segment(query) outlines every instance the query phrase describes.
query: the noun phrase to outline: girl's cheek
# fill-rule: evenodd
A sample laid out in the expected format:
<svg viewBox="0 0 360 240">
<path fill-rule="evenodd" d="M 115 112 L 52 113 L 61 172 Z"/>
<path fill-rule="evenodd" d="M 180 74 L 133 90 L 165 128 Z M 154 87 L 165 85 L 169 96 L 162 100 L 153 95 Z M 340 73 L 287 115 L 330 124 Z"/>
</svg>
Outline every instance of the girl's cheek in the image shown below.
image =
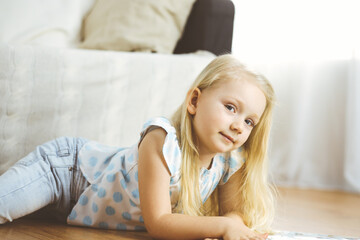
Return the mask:
<svg viewBox="0 0 360 240">
<path fill-rule="evenodd" d="M 241 145 L 241 146 L 248 140 L 250 133 L 246 133 L 246 135 L 243 135 L 241 142 L 242 142 Z"/>
</svg>

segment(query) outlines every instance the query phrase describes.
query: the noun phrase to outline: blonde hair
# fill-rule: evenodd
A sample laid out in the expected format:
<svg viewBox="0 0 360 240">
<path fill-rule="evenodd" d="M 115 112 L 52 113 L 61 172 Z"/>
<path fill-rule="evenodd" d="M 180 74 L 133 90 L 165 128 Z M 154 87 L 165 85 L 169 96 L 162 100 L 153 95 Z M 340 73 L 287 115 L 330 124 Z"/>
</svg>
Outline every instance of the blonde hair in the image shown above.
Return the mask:
<svg viewBox="0 0 360 240">
<path fill-rule="evenodd" d="M 236 197 L 239 201 L 233 207 L 232 211 L 239 213 L 247 226 L 260 232 L 268 231 L 272 222 L 274 214 L 274 204 L 272 187 L 268 184 L 267 173 L 267 155 L 268 141 L 271 124 L 271 118 L 274 102 L 274 92 L 272 86 L 266 78 L 249 70 L 234 57 L 229 54 L 218 57 L 208 64 L 206 68 L 200 73 L 191 87 L 189 93 L 197 87 L 201 91 L 225 80 L 236 79 L 250 81 L 258 86 L 263 92 L 266 98 L 266 106 L 262 116 L 259 122 L 253 129 L 248 139 L 243 146 L 243 150 L 240 154 L 247 160 L 239 170 L 241 174 L 237 174 L 236 180 L 239 184 L 238 191 L 231 196 L 226 196 L 226 198 Z M 198 186 L 199 180 L 199 155 L 195 144 L 196 140 L 192 124 L 192 117 L 187 110 L 190 94 L 188 94 L 185 100 L 172 117 L 172 123 L 176 129 L 182 153 L 181 174 L 181 189 L 177 206 L 176 211 L 189 215 L 198 216 L 219 214 L 218 210 L 217 191 L 214 192 L 204 206 L 202 203 Z"/>
</svg>

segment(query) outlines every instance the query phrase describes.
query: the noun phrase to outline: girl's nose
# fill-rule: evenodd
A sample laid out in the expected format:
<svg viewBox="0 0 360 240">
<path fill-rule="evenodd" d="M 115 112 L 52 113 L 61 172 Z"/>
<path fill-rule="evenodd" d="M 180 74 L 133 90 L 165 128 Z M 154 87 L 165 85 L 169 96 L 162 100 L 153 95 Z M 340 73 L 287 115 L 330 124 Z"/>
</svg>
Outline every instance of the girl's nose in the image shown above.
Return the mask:
<svg viewBox="0 0 360 240">
<path fill-rule="evenodd" d="M 235 131 L 239 134 L 241 134 L 243 130 L 243 121 L 241 120 L 236 119 L 238 120 L 234 120 L 231 125 L 231 127 L 230 125 L 231 130 Z"/>
</svg>

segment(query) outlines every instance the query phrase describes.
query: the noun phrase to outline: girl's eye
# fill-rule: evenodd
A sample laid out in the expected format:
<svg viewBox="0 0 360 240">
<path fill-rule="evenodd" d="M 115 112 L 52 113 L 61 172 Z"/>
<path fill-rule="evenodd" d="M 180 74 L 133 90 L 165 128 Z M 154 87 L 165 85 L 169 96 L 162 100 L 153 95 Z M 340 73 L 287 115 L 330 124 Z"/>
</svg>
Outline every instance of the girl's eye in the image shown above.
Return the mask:
<svg viewBox="0 0 360 240">
<path fill-rule="evenodd" d="M 230 111 L 234 113 L 235 113 L 236 108 L 232 105 L 230 104 L 225 105 L 225 107 Z"/>
<path fill-rule="evenodd" d="M 245 123 L 249 126 L 254 127 L 255 125 L 253 120 L 249 119 L 245 120 Z"/>
</svg>

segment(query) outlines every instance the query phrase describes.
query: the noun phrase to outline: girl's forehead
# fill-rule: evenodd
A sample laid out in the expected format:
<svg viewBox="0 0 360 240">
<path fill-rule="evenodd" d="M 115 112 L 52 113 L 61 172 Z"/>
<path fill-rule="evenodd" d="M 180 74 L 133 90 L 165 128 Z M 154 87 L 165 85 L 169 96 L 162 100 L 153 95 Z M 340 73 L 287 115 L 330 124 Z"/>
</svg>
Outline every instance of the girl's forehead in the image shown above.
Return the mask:
<svg viewBox="0 0 360 240">
<path fill-rule="evenodd" d="M 223 98 L 236 100 L 236 102 L 240 102 L 248 106 L 251 111 L 256 112 L 260 117 L 266 105 L 266 99 L 265 95 L 255 82 L 242 79 L 234 79 L 230 80 L 224 81 L 213 88 L 209 88 L 209 91 L 203 92 L 211 98 L 213 97 L 218 98 L 224 99 Z"/>
<path fill-rule="evenodd" d="M 254 82 L 248 79 L 240 78 L 242 79 L 229 79 L 219 80 L 215 82 L 208 88 L 215 91 L 234 90 L 231 92 L 237 92 L 235 91 L 250 85 L 252 85 L 258 87 Z"/>
</svg>

